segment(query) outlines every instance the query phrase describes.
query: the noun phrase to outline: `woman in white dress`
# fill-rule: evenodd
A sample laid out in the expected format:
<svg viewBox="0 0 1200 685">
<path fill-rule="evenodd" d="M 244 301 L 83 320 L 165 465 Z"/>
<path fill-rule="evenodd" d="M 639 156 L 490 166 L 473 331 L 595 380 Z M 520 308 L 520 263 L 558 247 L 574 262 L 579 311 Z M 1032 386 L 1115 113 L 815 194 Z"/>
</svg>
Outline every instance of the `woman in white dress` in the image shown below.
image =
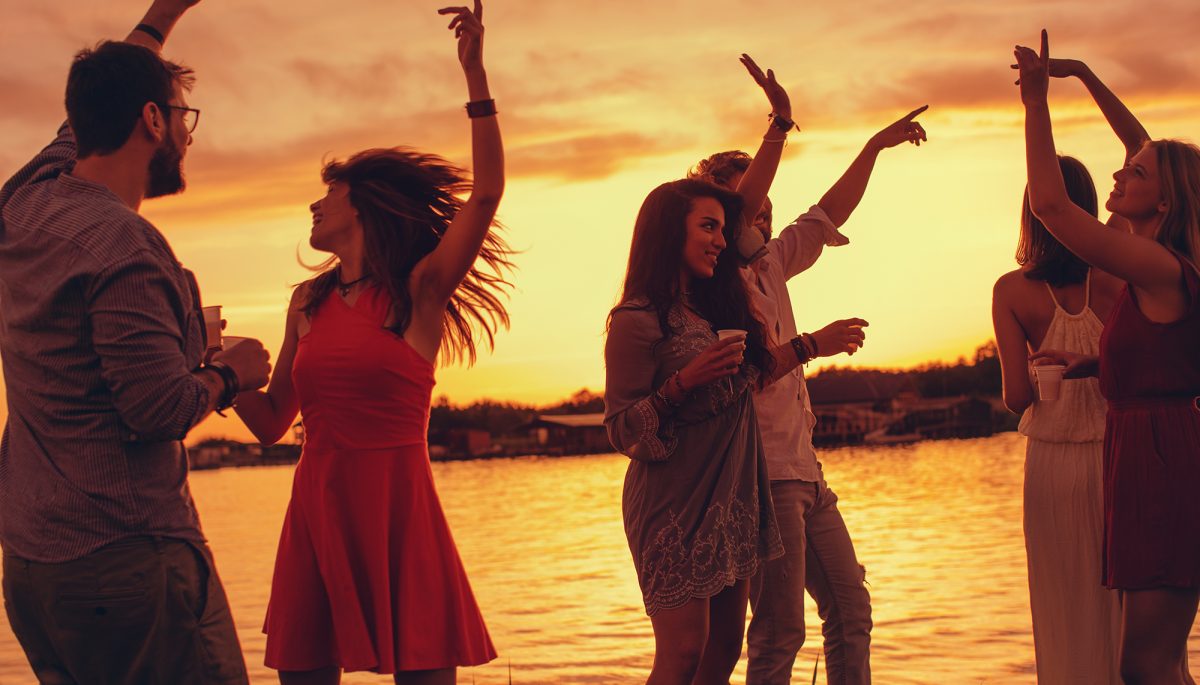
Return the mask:
<svg viewBox="0 0 1200 685">
<path fill-rule="evenodd" d="M 1120 607 L 1116 593 L 1101 586 L 1103 518 L 1102 461 L 1106 405 L 1095 378 L 1063 381 L 1058 400 L 1039 400 L 1030 372 L 1029 354 L 1049 348 L 1096 356 L 1103 325 L 1119 295 L 1122 282 L 1085 264 L 1062 246 L 1031 212 L 1026 193 L 1016 260 L 1022 267 L 999 277 L 993 292 L 993 319 L 1002 368 L 1004 402 L 1011 411 L 1023 414 L 1019 428 L 1027 438 L 1024 490 L 1024 523 L 1037 674 L 1040 684 L 1120 685 L 1118 658 Z M 1097 211 L 1096 189 L 1084 165 L 1072 157 L 1059 157 L 1071 201 L 1095 215 Z"/>
</svg>

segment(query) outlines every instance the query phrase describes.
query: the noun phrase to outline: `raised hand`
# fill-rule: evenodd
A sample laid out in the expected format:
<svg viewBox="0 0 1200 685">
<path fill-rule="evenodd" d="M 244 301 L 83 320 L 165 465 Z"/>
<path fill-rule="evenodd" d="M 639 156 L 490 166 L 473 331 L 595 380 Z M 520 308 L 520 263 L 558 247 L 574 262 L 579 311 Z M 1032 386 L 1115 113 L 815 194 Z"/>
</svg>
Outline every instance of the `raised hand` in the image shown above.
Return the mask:
<svg viewBox="0 0 1200 685">
<path fill-rule="evenodd" d="M 865 337 L 864 327 L 869 325 L 867 321 L 859 318 L 853 318 L 834 322 L 811 334 L 817 343 L 817 356 L 822 357 L 833 356 L 842 352 L 852 355 L 864 345 Z"/>
<path fill-rule="evenodd" d="M 745 345 L 745 337 L 733 337 L 717 341 L 698 354 L 679 373 L 679 380 L 687 391 L 703 386 L 736 373 L 742 361 Z"/>
<path fill-rule="evenodd" d="M 172 30 L 181 17 L 191 8 L 198 4 L 201 0 L 154 0 L 139 24 L 147 25 L 158 32 L 164 40 L 169 36 Z M 147 33 L 134 29 L 124 41 L 145 47 L 156 52 L 161 52 L 162 43 Z"/>
<path fill-rule="evenodd" d="M 872 137 L 871 142 L 880 149 L 893 147 L 903 142 L 908 142 L 918 146 L 922 142 L 927 140 L 927 135 L 921 124 L 913 119 L 928 109 L 928 105 L 924 105 L 881 130 Z"/>
<path fill-rule="evenodd" d="M 199 4 L 200 0 L 155 0 L 154 5 L 161 6 L 164 10 L 177 12 L 180 14 L 194 6 Z"/>
<path fill-rule="evenodd" d="M 149 9 L 146 16 L 157 18 L 170 17 L 177 19 L 181 16 L 189 9 L 200 3 L 200 0 L 153 0 Z"/>
<path fill-rule="evenodd" d="M 1050 72 L 1050 63 L 1047 32 L 1043 29 L 1041 33 L 1041 40 L 1040 53 L 1036 53 L 1030 48 L 1022 46 L 1016 46 L 1014 52 L 1020 76 L 1017 83 L 1020 87 L 1022 101 L 1026 104 L 1034 104 L 1046 102 Z"/>
<path fill-rule="evenodd" d="M 1050 58 L 1048 65 L 1049 76 L 1052 78 L 1058 78 L 1081 77 L 1087 70 L 1086 64 L 1081 60 L 1061 58 Z M 1019 65 L 1013 64 L 1009 66 L 1015 70 L 1019 69 Z M 1015 83 L 1020 85 L 1019 78 Z"/>
<path fill-rule="evenodd" d="M 773 113 L 779 115 L 788 120 L 792 120 L 792 110 L 788 94 L 776 80 L 773 70 L 768 69 L 765 74 L 749 55 L 742 53 L 740 60 L 754 80 L 764 91 L 770 103 Z"/>
<path fill-rule="evenodd" d="M 484 29 L 482 22 L 483 8 L 480 0 L 475 0 L 474 9 L 470 10 L 466 7 L 448 7 L 437 10 L 439 14 L 445 15 L 450 14 L 454 15 L 447 28 L 453 29 L 458 42 L 458 55 L 464 71 L 482 70 L 482 48 Z"/>
</svg>

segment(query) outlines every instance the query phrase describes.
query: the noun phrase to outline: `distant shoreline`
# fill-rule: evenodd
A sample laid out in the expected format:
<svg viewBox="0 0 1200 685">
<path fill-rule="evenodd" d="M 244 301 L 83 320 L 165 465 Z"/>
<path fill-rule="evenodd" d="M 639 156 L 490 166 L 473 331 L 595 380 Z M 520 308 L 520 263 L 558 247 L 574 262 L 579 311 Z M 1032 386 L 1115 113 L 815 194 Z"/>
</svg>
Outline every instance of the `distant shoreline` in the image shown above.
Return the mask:
<svg viewBox="0 0 1200 685">
<path fill-rule="evenodd" d="M 1019 417 L 1007 411 L 999 397 L 968 396 L 928 398 L 899 396 L 884 403 L 867 399 L 814 406 L 818 428 L 814 436 L 814 446 L 818 449 L 845 447 L 882 447 L 936 440 L 984 437 L 1016 429 Z M 602 413 L 539 415 L 522 426 L 516 433 L 493 440 L 487 431 L 468 429 L 447 432 L 442 437 L 451 439 L 450 443 L 431 443 L 429 449 L 431 462 L 453 462 L 528 457 L 557 458 L 613 453 L 617 452 L 608 441 Z M 267 446 L 224 439 L 209 439 L 188 449 L 191 470 L 209 470 L 222 468 L 295 464 L 301 456 L 302 444 L 280 444 Z"/>
</svg>

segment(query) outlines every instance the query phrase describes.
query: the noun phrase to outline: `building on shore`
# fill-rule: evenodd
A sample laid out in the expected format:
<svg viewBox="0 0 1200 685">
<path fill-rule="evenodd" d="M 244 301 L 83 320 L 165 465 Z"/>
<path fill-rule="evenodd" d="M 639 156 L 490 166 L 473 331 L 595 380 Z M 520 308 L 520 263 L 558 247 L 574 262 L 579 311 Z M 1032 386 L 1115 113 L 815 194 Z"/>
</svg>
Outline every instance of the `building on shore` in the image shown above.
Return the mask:
<svg viewBox="0 0 1200 685">
<path fill-rule="evenodd" d="M 822 373 L 807 380 L 813 412 L 817 419 L 812 442 L 817 446 L 850 445 L 863 443 L 868 436 L 887 426 L 896 416 L 894 405 L 898 398 L 916 398 L 915 386 L 909 378 L 897 376 L 882 376 L 874 377 L 863 374 L 836 374 Z"/>
<path fill-rule="evenodd" d="M 208 439 L 188 448 L 189 467 L 193 470 L 203 470 L 227 467 L 294 464 L 300 459 L 301 445 L 291 444 L 279 444 L 268 446 L 250 444 L 224 439 Z"/>
<path fill-rule="evenodd" d="M 471 459 L 496 455 L 501 449 L 494 443 L 490 432 L 482 429 L 466 428 L 453 428 L 446 431 L 435 441 L 431 439 L 429 447 L 430 459 L 435 460 L 448 460 Z"/>
<path fill-rule="evenodd" d="M 514 432 L 526 438 L 527 445 L 535 451 L 532 453 L 559 456 L 612 452 L 613 448 L 608 436 L 603 413 L 589 413 L 585 414 L 539 414 Z"/>
<path fill-rule="evenodd" d="M 902 374 L 821 374 L 808 381 L 813 410 L 817 418 L 813 439 L 815 445 L 892 444 L 928 439 L 981 437 L 1012 428 L 1013 421 L 1006 412 L 997 409 L 994 400 L 971 395 L 925 398 L 918 395 L 913 378 Z"/>
</svg>

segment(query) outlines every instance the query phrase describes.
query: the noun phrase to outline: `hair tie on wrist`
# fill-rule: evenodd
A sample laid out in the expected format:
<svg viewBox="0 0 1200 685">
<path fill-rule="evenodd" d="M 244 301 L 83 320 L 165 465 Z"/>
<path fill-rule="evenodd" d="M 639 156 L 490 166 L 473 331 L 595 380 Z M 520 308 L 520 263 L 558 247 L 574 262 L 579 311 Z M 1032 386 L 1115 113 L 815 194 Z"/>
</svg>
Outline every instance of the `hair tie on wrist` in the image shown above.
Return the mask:
<svg viewBox="0 0 1200 685">
<path fill-rule="evenodd" d="M 473 101 L 466 103 L 465 107 L 469 118 L 481 118 L 496 115 L 497 111 L 494 98 L 483 100 Z"/>
<path fill-rule="evenodd" d="M 140 23 L 135 26 L 134 30 L 143 32 L 152 38 L 160 44 L 161 47 L 165 42 L 165 37 L 157 28 L 145 23 Z"/>
</svg>

